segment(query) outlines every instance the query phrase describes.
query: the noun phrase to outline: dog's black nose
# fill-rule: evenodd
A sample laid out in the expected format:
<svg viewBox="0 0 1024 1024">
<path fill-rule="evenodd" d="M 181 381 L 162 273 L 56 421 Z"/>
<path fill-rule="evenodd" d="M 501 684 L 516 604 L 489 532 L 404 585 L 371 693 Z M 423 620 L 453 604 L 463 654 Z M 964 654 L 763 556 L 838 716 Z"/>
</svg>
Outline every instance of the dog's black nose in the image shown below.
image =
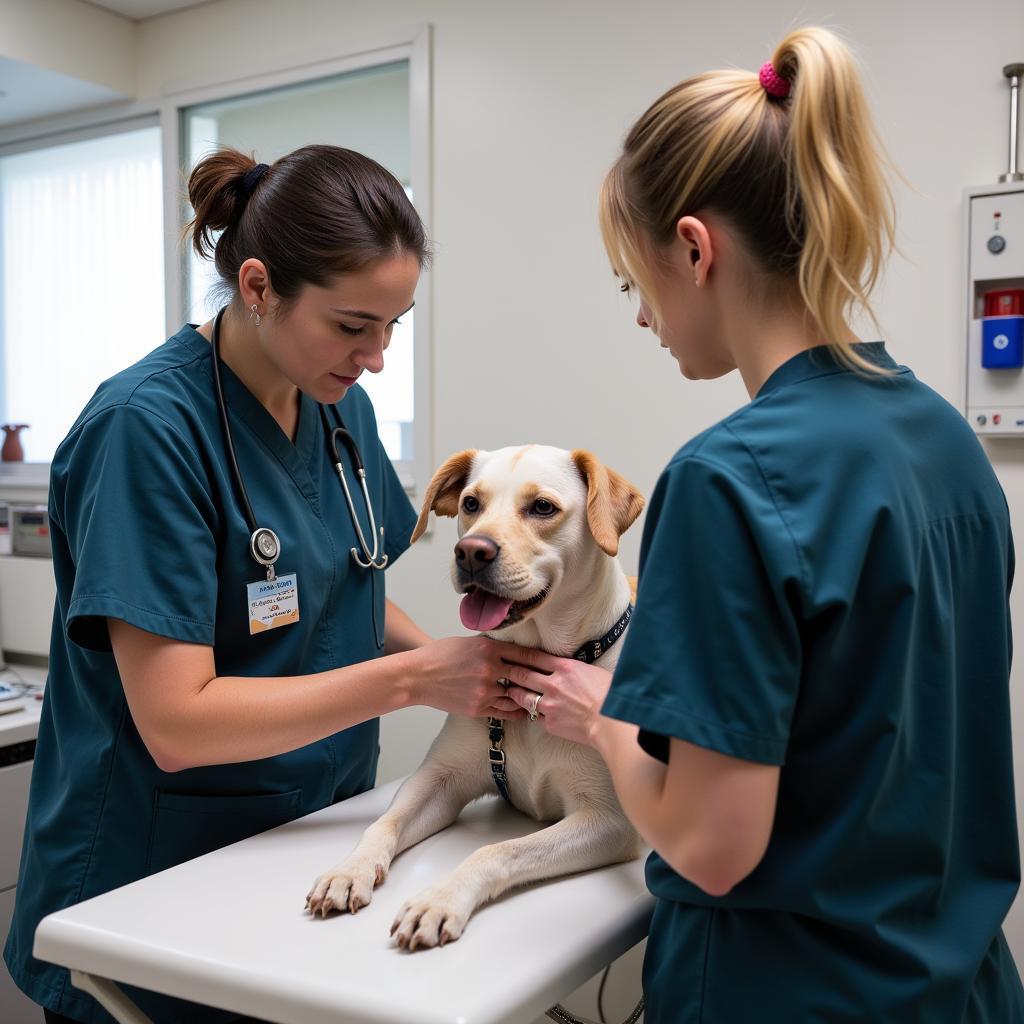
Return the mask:
<svg viewBox="0 0 1024 1024">
<path fill-rule="evenodd" d="M 489 537 L 478 535 L 464 537 L 455 546 L 455 557 L 461 567 L 471 570 L 475 564 L 486 564 L 494 561 L 500 550 L 499 545 Z"/>
</svg>

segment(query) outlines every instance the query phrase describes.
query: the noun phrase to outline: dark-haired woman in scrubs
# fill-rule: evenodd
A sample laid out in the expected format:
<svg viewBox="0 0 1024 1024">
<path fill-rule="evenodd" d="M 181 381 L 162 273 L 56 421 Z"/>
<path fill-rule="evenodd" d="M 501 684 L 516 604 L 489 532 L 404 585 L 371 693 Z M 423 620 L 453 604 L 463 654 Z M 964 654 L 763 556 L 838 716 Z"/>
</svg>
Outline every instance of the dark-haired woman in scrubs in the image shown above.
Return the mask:
<svg viewBox="0 0 1024 1024">
<path fill-rule="evenodd" d="M 383 554 L 392 565 L 407 546 L 416 517 L 378 437 L 372 405 L 356 378 L 381 369 L 394 322 L 409 309 L 428 248 L 421 223 L 399 183 L 377 163 L 350 151 L 320 145 L 298 150 L 268 167 L 232 150 L 219 151 L 198 164 L 190 179 L 195 248 L 213 255 L 228 301 L 218 330 L 223 391 L 237 463 L 256 518 L 281 540 L 274 575 L 289 584 L 269 606 L 258 594 L 268 572 L 250 553 L 250 535 L 216 402 L 211 345 L 213 324 L 185 326 L 165 344 L 101 386 L 58 449 L 52 465 L 50 502 L 57 603 L 14 918 L 4 957 L 15 981 L 52 1022 L 106 1023 L 112 1019 L 91 997 L 71 986 L 68 971 L 32 957 L 33 934 L 42 916 L 364 791 L 375 783 L 379 714 L 417 703 L 468 714 L 520 715 L 496 681 L 505 674 L 495 644 L 479 638 L 432 641 L 385 597 L 384 572 L 357 565 L 349 551 L 361 545 L 331 458 L 318 402 L 332 427 L 343 421 L 361 452 L 376 524 L 384 527 Z M 147 993 L 132 994 L 156 1024 L 226 1021 L 233 1015 Z M 342 451 L 364 537 L 373 538 L 349 455 Z"/>
<path fill-rule="evenodd" d="M 1013 551 L 1007 503 L 986 456 L 962 416 L 875 341 L 861 342 L 848 325 L 849 310 L 863 306 L 892 237 L 892 209 L 855 65 L 846 46 L 830 32 L 811 28 L 791 33 L 759 73 L 717 72 L 684 81 L 656 101 L 634 126 L 603 186 L 601 226 L 614 270 L 639 301 L 638 324 L 654 331 L 689 380 L 711 379 L 738 368 L 751 402 L 680 448 L 657 481 L 645 522 L 636 608 L 613 681 L 598 667 L 535 655 L 529 668 L 510 667 L 510 696 L 541 713 L 550 732 L 596 746 L 608 763 L 623 807 L 653 848 L 646 879 L 657 899 L 644 966 L 647 1024 L 948 1024 L 1024 1022 L 1022 985 L 1001 928 L 1020 883 L 1008 692 Z"/>
</svg>

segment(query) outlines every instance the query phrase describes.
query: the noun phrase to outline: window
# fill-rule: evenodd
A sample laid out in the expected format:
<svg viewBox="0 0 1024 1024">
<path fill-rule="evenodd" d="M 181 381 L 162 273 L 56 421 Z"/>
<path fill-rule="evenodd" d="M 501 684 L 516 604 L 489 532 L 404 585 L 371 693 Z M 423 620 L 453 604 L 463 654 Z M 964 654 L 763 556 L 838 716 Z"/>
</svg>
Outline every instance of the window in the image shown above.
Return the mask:
<svg viewBox="0 0 1024 1024">
<path fill-rule="evenodd" d="M 154 124 L 0 156 L 0 267 L 0 422 L 31 425 L 21 436 L 27 462 L 47 462 L 100 382 L 157 346 L 165 337 L 161 144 L 159 128 Z"/>
<path fill-rule="evenodd" d="M 409 61 L 398 61 L 296 84 L 190 106 L 183 111 L 183 137 L 187 170 L 218 145 L 229 145 L 268 163 L 293 150 L 309 143 L 331 144 L 356 150 L 377 160 L 402 182 L 411 198 L 410 163 Z M 360 380 L 373 401 L 384 446 L 399 469 L 410 466 L 413 458 L 414 384 L 413 315 L 411 310 L 394 330 L 381 375 L 364 374 Z M 216 275 L 211 261 L 201 260 L 192 252 L 188 259 L 186 304 L 190 321 L 203 323 L 214 315 Z M 401 475 L 411 477 L 410 469 Z"/>
<path fill-rule="evenodd" d="M 343 45 L 331 42 L 299 64 L 262 59 L 260 72 L 247 79 L 181 84 L 161 96 L 0 127 L 0 423 L 30 423 L 21 439 L 29 465 L 0 466 L 0 484 L 45 490 L 46 464 L 99 383 L 153 349 L 186 320 L 201 321 L 210 317 L 208 265 L 196 263 L 178 240 L 190 213 L 181 195 L 181 177 L 210 147 L 228 143 L 268 161 L 309 142 L 332 143 L 365 152 L 392 170 L 430 224 L 430 28 L 425 26 Z M 431 472 L 431 289 L 424 278 L 416 297 L 416 316 L 407 315 L 393 335 L 384 373 L 365 381 L 378 415 L 381 436 L 406 487 L 424 486 Z"/>
</svg>

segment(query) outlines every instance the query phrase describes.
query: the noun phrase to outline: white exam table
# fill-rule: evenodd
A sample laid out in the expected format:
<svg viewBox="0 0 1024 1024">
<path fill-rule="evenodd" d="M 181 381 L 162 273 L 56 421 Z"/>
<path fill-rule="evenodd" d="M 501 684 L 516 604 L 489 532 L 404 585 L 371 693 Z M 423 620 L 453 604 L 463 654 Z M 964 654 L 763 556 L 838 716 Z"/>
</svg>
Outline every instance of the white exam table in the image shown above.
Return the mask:
<svg viewBox="0 0 1024 1024">
<path fill-rule="evenodd" d="M 46 917 L 36 930 L 35 957 L 71 968 L 73 982 L 99 999 L 121 1024 L 140 1024 L 147 1020 L 114 982 L 125 983 L 281 1024 L 523 1024 L 537 1017 L 643 938 L 647 931 L 654 902 L 643 883 L 643 859 L 523 888 L 477 910 L 458 942 L 412 954 L 398 949 L 387 933 L 401 903 L 443 876 L 478 846 L 535 831 L 541 826 L 507 807 L 497 796 L 472 804 L 452 827 L 399 855 L 370 905 L 356 914 L 314 918 L 304 911 L 304 898 L 315 877 L 351 852 L 366 826 L 384 811 L 397 787 L 395 782 Z"/>
</svg>

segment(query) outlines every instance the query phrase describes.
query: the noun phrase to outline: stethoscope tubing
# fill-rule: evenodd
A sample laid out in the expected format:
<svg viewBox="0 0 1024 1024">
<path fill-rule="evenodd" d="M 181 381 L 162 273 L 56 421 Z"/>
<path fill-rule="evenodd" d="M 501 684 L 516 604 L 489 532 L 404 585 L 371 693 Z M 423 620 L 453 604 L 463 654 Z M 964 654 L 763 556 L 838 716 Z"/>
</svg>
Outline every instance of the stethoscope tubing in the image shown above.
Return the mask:
<svg viewBox="0 0 1024 1024">
<path fill-rule="evenodd" d="M 251 533 L 254 534 L 259 528 L 256 521 L 236 456 L 223 390 L 219 344 L 219 330 L 221 320 L 227 307 L 222 307 L 215 317 L 211 340 L 213 358 L 212 363 L 216 400 L 225 441 L 226 450 L 238 498 Z"/>
<path fill-rule="evenodd" d="M 346 427 L 336 407 L 335 413 L 340 425 L 331 428 L 324 405 L 317 403 L 333 464 L 339 477 L 359 545 L 350 549 L 353 559 L 362 569 L 383 570 L 388 564 L 388 555 L 382 551 L 384 540 L 384 527 L 377 527 L 366 481 L 366 473 L 356 441 Z M 274 579 L 273 565 L 280 553 L 280 541 L 272 530 L 258 525 L 244 482 L 236 454 L 223 390 L 219 341 L 219 328 L 226 306 L 217 313 L 214 321 L 211 340 L 213 373 L 216 399 L 229 463 L 238 499 L 250 531 L 250 551 L 256 561 L 268 569 L 268 579 Z M 367 541 L 359 520 L 347 481 L 338 445 L 339 437 L 347 449 L 355 471 L 359 479 L 373 541 L 372 550 Z M 267 534 L 273 541 L 273 557 L 269 556 Z"/>
<path fill-rule="evenodd" d="M 323 425 L 329 441 L 330 453 L 343 490 L 362 554 L 354 547 L 349 550 L 356 564 L 363 568 L 382 570 L 388 563 L 388 555 L 382 552 L 384 537 L 383 527 L 377 528 L 366 480 L 366 474 L 355 439 L 344 426 L 330 427 L 324 406 L 320 404 L 319 409 Z M 369 522 L 369 530 L 373 540 L 372 552 L 364 535 L 351 494 L 338 446 L 339 437 L 348 450 L 353 466 L 360 483 Z"/>
</svg>

